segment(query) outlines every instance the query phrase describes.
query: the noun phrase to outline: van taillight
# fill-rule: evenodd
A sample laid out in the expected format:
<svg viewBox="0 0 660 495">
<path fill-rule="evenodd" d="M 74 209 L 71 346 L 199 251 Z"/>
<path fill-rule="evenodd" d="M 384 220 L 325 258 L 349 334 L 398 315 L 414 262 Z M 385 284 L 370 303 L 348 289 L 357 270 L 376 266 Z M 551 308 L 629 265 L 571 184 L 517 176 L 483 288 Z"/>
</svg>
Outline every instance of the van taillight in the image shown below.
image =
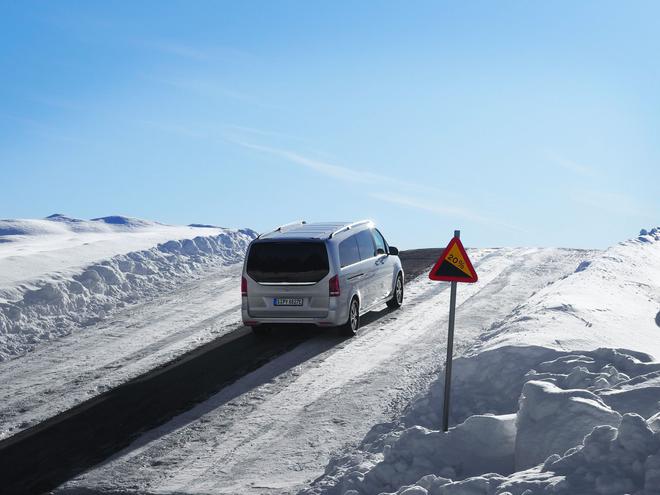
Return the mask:
<svg viewBox="0 0 660 495">
<path fill-rule="evenodd" d="M 242 277 L 241 284 L 241 292 L 242 296 L 247 296 L 248 294 L 248 292 L 247 281 L 245 277 Z"/>
<path fill-rule="evenodd" d="M 338 275 L 334 275 L 329 281 L 329 296 L 331 297 L 335 297 L 340 296 L 340 290 L 339 279 Z"/>
</svg>

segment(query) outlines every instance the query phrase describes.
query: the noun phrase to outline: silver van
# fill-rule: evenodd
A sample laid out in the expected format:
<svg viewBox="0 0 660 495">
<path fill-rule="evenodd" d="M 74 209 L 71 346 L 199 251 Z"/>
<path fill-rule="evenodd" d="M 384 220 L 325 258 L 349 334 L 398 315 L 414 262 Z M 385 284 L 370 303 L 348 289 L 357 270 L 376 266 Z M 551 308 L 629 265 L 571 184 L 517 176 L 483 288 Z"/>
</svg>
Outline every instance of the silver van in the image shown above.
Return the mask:
<svg viewBox="0 0 660 495">
<path fill-rule="evenodd" d="M 310 323 L 319 326 L 339 326 L 346 335 L 355 335 L 359 327 L 360 315 L 385 302 L 391 308 L 399 308 L 403 302 L 404 274 L 397 248 L 390 246 L 372 222 L 365 220 L 357 222 L 307 223 L 303 221 L 285 225 L 258 237 L 249 246 L 244 263 L 241 286 L 242 298 L 242 318 L 245 325 L 252 327 L 255 333 L 264 333 L 277 323 Z"/>
</svg>

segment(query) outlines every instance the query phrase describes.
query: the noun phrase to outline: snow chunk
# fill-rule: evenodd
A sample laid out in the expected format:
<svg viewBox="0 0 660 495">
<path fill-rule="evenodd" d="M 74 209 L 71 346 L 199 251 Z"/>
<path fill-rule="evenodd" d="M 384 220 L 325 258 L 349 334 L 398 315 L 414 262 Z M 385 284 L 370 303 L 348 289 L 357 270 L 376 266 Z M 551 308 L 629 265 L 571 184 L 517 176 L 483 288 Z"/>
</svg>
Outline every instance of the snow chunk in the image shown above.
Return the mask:
<svg viewBox="0 0 660 495">
<path fill-rule="evenodd" d="M 510 473 L 514 466 L 515 426 L 515 414 L 501 416 L 487 415 L 475 415 L 445 433 L 417 426 L 404 430 L 393 444 L 384 446 L 384 459 L 352 482 L 350 488 L 359 490 L 360 493 L 377 493 L 410 484 L 418 480 L 417 485 L 424 484 L 422 488 L 432 493 L 445 493 L 431 488 L 432 483 L 438 485 L 442 482 L 428 481 L 435 480 L 438 474 L 447 483 L 449 478 L 464 477 L 487 472 Z M 409 493 L 401 489 L 396 493 Z M 460 493 L 454 491 L 446 493 Z"/>
<path fill-rule="evenodd" d="M 640 416 L 633 414 L 625 414 L 618 429 L 608 426 L 599 426 L 585 437 L 582 445 L 567 452 L 565 456 L 547 464 L 546 469 L 565 477 L 570 487 L 579 488 L 586 494 L 596 493 L 604 495 L 630 493 L 643 490 L 645 494 L 660 493 L 660 485 L 655 483 L 660 472 L 657 453 L 660 448 L 660 439 Z"/>
<path fill-rule="evenodd" d="M 618 425 L 621 419 L 621 415 L 608 407 L 594 394 L 585 390 L 563 390 L 548 382 L 531 381 L 524 384 L 517 419 L 516 454 L 516 469 L 521 470 L 534 466 L 542 462 L 551 454 L 561 454 L 578 444 L 596 425 Z"/>
</svg>

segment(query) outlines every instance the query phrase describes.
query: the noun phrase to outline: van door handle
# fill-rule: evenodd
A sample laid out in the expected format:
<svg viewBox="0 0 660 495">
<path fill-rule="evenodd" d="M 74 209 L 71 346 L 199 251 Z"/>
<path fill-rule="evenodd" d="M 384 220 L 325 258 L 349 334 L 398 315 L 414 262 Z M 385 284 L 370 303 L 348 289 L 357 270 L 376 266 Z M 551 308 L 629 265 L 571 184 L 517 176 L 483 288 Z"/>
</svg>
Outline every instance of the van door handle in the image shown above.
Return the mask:
<svg viewBox="0 0 660 495">
<path fill-rule="evenodd" d="M 357 274 L 347 278 L 349 280 L 350 280 L 361 277 L 365 274 L 364 273 L 361 273 Z"/>
</svg>

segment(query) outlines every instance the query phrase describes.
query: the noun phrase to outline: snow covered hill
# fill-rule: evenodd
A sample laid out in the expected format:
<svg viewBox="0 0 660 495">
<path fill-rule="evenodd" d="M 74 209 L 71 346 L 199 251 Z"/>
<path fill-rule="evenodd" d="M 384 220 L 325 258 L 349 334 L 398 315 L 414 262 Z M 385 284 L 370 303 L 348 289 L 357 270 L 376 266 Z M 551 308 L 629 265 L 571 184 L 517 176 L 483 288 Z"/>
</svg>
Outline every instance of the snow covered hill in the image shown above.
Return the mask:
<svg viewBox="0 0 660 495">
<path fill-rule="evenodd" d="M 0 361 L 19 356 L 35 348 L 39 343 L 57 338 L 102 320 L 119 308 L 166 293 L 185 281 L 200 274 L 210 266 L 225 265 L 241 261 L 248 244 L 257 234 L 249 229 L 236 230 L 217 228 L 170 226 L 154 222 L 118 216 L 103 217 L 87 221 L 56 214 L 42 220 L 0 220 Z"/>
<path fill-rule="evenodd" d="M 642 230 L 638 237 L 621 243 L 582 263 L 574 273 L 540 290 L 482 336 L 484 349 L 502 345 L 530 344 L 568 350 L 601 347 L 620 347 L 638 350 L 653 355 L 656 360 L 660 360 L 660 329 L 657 316 L 660 311 L 660 228 Z"/>
<path fill-rule="evenodd" d="M 650 495 L 660 493 L 660 315 L 660 228 L 642 231 L 638 238 L 619 244 L 581 263 L 575 272 L 550 283 L 491 326 L 468 351 L 455 361 L 451 424 L 457 425 L 445 433 L 438 431 L 443 398 L 443 374 L 393 422 L 374 426 L 359 448 L 342 453 L 331 461 L 324 475 L 304 494 L 366 495 L 388 493 L 407 495 L 534 495 L 547 494 Z"/>
</svg>

